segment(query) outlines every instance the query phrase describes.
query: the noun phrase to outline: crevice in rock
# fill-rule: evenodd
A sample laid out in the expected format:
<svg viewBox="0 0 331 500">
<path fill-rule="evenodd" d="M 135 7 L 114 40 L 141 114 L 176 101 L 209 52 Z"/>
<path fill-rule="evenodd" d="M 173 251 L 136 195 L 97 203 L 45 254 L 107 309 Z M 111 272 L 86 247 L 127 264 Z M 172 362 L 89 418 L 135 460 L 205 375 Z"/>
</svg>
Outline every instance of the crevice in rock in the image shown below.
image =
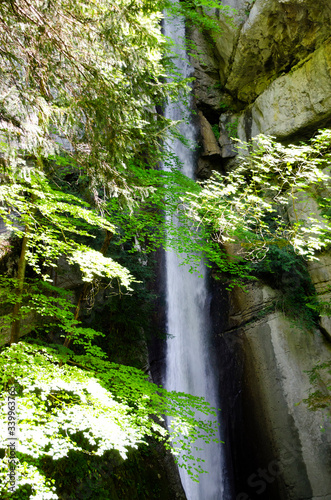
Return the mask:
<svg viewBox="0 0 331 500">
<path fill-rule="evenodd" d="M 327 342 L 331 344 L 331 337 L 330 332 L 329 332 L 320 324 L 319 323 L 318 328 L 323 336 L 326 340 Z"/>
<path fill-rule="evenodd" d="M 225 88 L 231 74 L 234 60 L 235 56 L 238 46 L 242 31 L 249 17 L 246 20 L 241 23 L 238 27 L 238 34 L 234 42 L 232 51 L 231 55 L 229 59 L 227 74 L 225 78 L 224 82 L 220 82 L 224 85 Z M 221 53 L 220 56 L 221 58 Z"/>
</svg>

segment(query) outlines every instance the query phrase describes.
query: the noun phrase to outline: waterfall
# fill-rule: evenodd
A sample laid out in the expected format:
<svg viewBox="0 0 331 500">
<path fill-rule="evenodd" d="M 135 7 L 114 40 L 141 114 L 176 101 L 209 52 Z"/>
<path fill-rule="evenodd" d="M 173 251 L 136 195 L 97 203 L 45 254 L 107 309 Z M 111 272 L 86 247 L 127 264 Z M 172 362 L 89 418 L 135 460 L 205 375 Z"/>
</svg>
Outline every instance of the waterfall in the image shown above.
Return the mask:
<svg viewBox="0 0 331 500">
<path fill-rule="evenodd" d="M 173 251 L 166 251 L 167 332 L 168 336 L 167 345 L 165 385 L 166 389 L 189 393 L 198 396 L 202 396 L 214 406 L 218 407 L 216 383 L 215 384 L 211 349 L 209 344 L 210 330 L 208 299 L 205 268 L 202 264 L 198 272 L 190 273 L 187 265 L 180 266 L 181 261 Z M 188 500 L 224 500 L 223 491 L 221 445 L 216 443 L 211 443 L 206 446 L 203 442 L 204 450 L 198 455 L 205 460 L 203 468 L 209 472 L 200 476 L 199 483 L 193 482 L 184 469 L 180 469 L 181 480 Z M 178 19 L 166 18 L 164 24 L 165 35 L 173 40 L 176 46 L 175 50 L 179 56 L 176 62 L 179 72 L 185 77 L 189 77 L 192 72 L 184 46 L 185 29 L 184 20 Z M 182 172 L 189 177 L 194 178 L 194 153 L 187 148 L 179 141 L 175 140 L 167 146 L 176 154 L 182 164 Z M 187 116 L 187 107 L 180 103 L 170 103 L 165 110 L 166 116 L 174 120 L 180 120 Z M 191 142 L 196 141 L 197 134 L 191 118 L 181 125 L 181 133 Z"/>
</svg>

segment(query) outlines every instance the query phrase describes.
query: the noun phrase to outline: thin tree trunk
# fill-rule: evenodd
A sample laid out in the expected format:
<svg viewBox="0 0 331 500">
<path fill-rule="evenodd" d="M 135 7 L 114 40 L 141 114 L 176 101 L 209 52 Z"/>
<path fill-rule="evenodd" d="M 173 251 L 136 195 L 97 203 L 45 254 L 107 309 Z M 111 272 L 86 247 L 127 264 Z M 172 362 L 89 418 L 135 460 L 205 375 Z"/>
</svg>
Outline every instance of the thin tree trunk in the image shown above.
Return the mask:
<svg viewBox="0 0 331 500">
<path fill-rule="evenodd" d="M 18 264 L 17 279 L 17 283 L 16 290 L 17 300 L 14 306 L 13 311 L 13 315 L 14 319 L 11 325 L 11 329 L 10 344 L 16 343 L 19 341 L 20 331 L 20 322 L 19 315 L 22 303 L 22 298 L 25 278 L 26 262 L 26 256 L 27 246 L 29 235 L 29 229 L 27 225 L 25 232 L 22 243 L 21 253 Z"/>
<path fill-rule="evenodd" d="M 20 333 L 20 322 L 19 315 L 22 303 L 23 290 L 24 286 L 25 279 L 26 261 L 26 255 L 29 237 L 30 233 L 30 229 L 27 224 L 25 227 L 25 233 L 23 238 L 20 258 L 18 263 L 17 280 L 17 285 L 16 290 L 17 300 L 14 306 L 13 313 L 14 320 L 11 325 L 11 331 L 10 344 L 16 343 L 19 341 Z M 43 169 L 43 162 L 41 157 L 37 157 L 36 161 L 42 172 Z M 35 202 L 35 198 L 32 194 L 32 201 Z M 33 209 L 34 214 L 35 209 Z"/>
<path fill-rule="evenodd" d="M 113 235 L 113 233 L 107 230 L 106 231 L 106 232 L 103 244 L 100 250 L 100 252 L 104 257 L 109 247 L 111 239 L 112 239 Z"/>
<path fill-rule="evenodd" d="M 86 298 L 91 288 L 91 284 L 89 283 L 85 283 L 82 291 L 79 297 L 77 305 L 75 311 L 74 316 L 75 321 L 79 318 L 81 306 L 82 303 Z M 114 234 L 107 230 L 106 229 L 106 233 L 103 244 L 99 252 L 103 254 L 101 255 L 105 255 L 109 247 L 110 242 L 113 235 Z M 63 345 L 66 347 L 70 347 L 71 344 L 73 340 L 71 334 L 68 334 L 66 337 Z"/>
</svg>

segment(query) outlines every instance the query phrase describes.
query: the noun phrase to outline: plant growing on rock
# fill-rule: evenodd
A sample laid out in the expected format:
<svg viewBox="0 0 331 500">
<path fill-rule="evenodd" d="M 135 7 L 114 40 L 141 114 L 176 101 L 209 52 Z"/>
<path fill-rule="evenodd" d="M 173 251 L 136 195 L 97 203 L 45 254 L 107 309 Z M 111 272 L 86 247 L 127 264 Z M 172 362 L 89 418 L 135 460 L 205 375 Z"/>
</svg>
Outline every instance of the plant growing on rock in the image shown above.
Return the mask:
<svg viewBox="0 0 331 500">
<path fill-rule="evenodd" d="M 201 184 L 201 191 L 197 193 L 190 193 L 183 197 L 187 214 L 197 225 L 203 225 L 209 228 L 210 233 L 214 240 L 221 244 L 237 244 L 239 252 L 247 261 L 259 261 L 267 255 L 270 245 L 291 246 L 297 254 L 307 259 L 317 259 L 317 253 L 328 247 L 331 242 L 331 225 L 329 215 L 320 213 L 320 209 L 325 209 L 325 199 L 321 203 L 320 190 L 330 187 L 329 166 L 331 130 L 324 130 L 314 137 L 310 144 L 285 146 L 266 136 L 258 136 L 255 141 L 254 148 L 251 153 L 246 153 L 253 146 L 246 144 L 241 146 L 246 152 L 241 158 L 240 166 L 226 176 L 214 171 L 212 177 Z M 311 209 L 306 215 L 305 205 L 309 202 L 314 203 L 315 210 Z"/>
<path fill-rule="evenodd" d="M 238 138 L 238 119 L 237 119 L 233 122 L 229 122 L 225 124 L 225 128 L 228 133 L 229 137 L 234 139 Z"/>
<path fill-rule="evenodd" d="M 215 125 L 212 125 L 212 129 L 216 139 L 218 141 L 220 137 L 220 133 L 219 126 L 217 124 L 213 124 Z"/>
<path fill-rule="evenodd" d="M 313 411 L 321 411 L 325 413 L 330 423 L 331 421 L 331 361 L 326 362 L 319 362 L 312 370 L 308 372 L 310 382 L 312 386 L 309 396 L 302 401 L 307 404 L 309 409 Z"/>
<path fill-rule="evenodd" d="M 164 5 L 167 10 L 174 15 L 181 15 L 190 23 L 202 30 L 207 30 L 214 36 L 222 32 L 218 20 L 214 16 L 210 15 L 211 11 L 215 9 L 222 13 L 227 23 L 232 24 L 233 17 L 237 12 L 237 10 L 227 5 L 223 5 L 219 0 L 185 0 L 177 3 L 166 1 Z"/>
</svg>

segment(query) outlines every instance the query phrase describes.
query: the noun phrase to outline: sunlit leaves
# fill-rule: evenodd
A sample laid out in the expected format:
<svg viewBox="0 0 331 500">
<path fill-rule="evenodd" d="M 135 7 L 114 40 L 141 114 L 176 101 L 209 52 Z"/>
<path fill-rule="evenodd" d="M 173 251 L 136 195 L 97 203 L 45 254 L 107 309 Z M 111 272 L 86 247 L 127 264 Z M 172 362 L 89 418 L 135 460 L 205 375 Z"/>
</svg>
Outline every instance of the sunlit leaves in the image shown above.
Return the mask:
<svg viewBox="0 0 331 500">
<path fill-rule="evenodd" d="M 212 36 L 218 35 L 222 32 L 217 18 L 211 15 L 212 9 L 216 9 L 223 14 L 222 15 L 228 24 L 232 23 L 233 16 L 237 13 L 236 9 L 227 5 L 223 5 L 221 1 L 217 0 L 182 0 L 179 2 L 172 2 L 168 0 L 165 0 L 165 6 L 167 10 L 175 16 L 181 15 L 185 17 L 187 21 L 196 26 L 202 30 L 209 30 Z"/>
<path fill-rule="evenodd" d="M 69 262 L 78 264 L 83 274 L 83 281 L 88 282 L 92 282 L 97 277 L 104 277 L 110 279 L 118 278 L 119 284 L 124 286 L 127 290 L 132 290 L 129 285 L 135 280 L 128 270 L 109 257 L 105 257 L 99 252 L 84 246 L 80 245 L 78 249 L 74 251 L 69 258 Z"/>
<path fill-rule="evenodd" d="M 181 445 L 185 459 L 193 459 L 192 466 L 188 465 L 189 473 L 195 477 L 194 460 L 191 456 L 190 449 L 196 439 L 201 438 L 207 443 L 214 437 L 217 423 L 197 415 L 215 415 L 214 411 L 203 399 L 179 393 L 168 392 L 148 381 L 147 376 L 137 369 L 111 363 L 90 355 L 78 356 L 68 349 L 59 346 L 55 348 L 21 343 L 2 350 L 0 359 L 1 377 L 1 417 L 0 447 L 6 449 L 6 395 L 14 376 L 17 393 L 18 429 L 19 485 L 32 483 L 35 494 L 49 490 L 57 498 L 53 487 L 48 481 L 40 459 L 47 456 L 55 461 L 68 455 L 69 451 L 73 450 L 92 455 L 101 455 L 107 450 L 116 449 L 125 459 L 129 449 L 134 448 L 151 436 L 172 448 L 168 438 L 168 432 L 162 423 L 164 414 L 173 417 L 178 424 L 171 439 Z M 4 479 L 9 467 L 5 457 L 2 461 L 0 473 Z M 84 448 L 77 439 L 78 433 L 84 437 Z M 0 488 L 6 492 L 6 482 L 2 480 Z M 179 435 L 186 428 L 186 440 Z M 31 482 L 38 472 L 38 481 Z"/>
<path fill-rule="evenodd" d="M 297 254 L 309 259 L 316 259 L 316 253 L 327 247 L 331 242 L 331 226 L 330 219 L 322 216 L 319 210 L 325 208 L 325 199 L 322 203 L 320 192 L 330 187 L 330 180 L 328 163 L 331 131 L 322 131 L 307 145 L 292 145 L 286 146 L 273 141 L 271 137 L 260 136 L 256 138 L 254 150 L 248 154 L 249 146 L 245 144 L 241 146 L 246 152 L 240 159 L 240 163 L 236 169 L 225 175 L 214 172 L 212 177 L 202 184 L 201 193 L 188 194 L 182 198 L 187 207 L 187 213 L 197 224 L 209 226 L 214 233 L 214 239 L 220 243 L 232 242 L 240 245 L 245 258 L 253 261 L 263 259 L 267 252 L 270 244 L 287 244 L 292 246 Z"/>
<path fill-rule="evenodd" d="M 100 216 L 90 208 L 88 204 L 74 196 L 52 188 L 47 180 L 39 171 L 31 170 L 29 182 L 0 184 L 0 214 L 7 225 L 12 227 L 12 230 L 20 236 L 27 233 L 28 239 L 27 261 L 37 273 L 42 275 L 44 279 L 48 279 L 49 269 L 56 266 L 58 257 L 65 256 L 71 264 L 78 264 L 83 274 L 83 280 L 87 282 L 92 281 L 96 277 L 117 278 L 119 283 L 128 288 L 133 279 L 128 271 L 110 258 L 105 257 L 100 253 L 81 243 L 77 242 L 77 236 L 93 237 L 91 230 L 96 227 L 107 231 L 114 232 L 114 226 L 105 218 Z"/>
</svg>

